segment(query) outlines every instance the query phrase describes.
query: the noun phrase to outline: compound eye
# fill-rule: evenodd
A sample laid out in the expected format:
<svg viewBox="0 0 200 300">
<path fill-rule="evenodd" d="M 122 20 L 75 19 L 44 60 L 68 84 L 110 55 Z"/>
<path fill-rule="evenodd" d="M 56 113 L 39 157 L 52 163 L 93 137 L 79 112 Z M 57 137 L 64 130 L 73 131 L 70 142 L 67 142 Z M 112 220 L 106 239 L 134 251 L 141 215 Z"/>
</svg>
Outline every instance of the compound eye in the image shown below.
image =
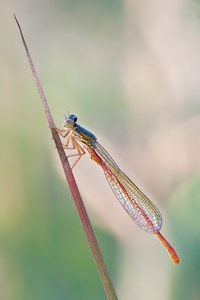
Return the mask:
<svg viewBox="0 0 200 300">
<path fill-rule="evenodd" d="M 77 120 L 77 116 L 72 114 L 68 116 L 68 119 L 72 120 L 75 124 Z"/>
</svg>

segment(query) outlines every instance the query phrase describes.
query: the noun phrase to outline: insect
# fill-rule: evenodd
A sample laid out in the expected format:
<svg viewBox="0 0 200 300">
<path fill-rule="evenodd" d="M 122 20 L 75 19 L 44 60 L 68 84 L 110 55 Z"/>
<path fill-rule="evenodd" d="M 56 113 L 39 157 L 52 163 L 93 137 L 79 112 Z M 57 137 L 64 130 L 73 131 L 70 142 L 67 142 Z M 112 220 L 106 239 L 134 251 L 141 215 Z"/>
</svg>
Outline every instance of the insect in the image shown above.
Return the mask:
<svg viewBox="0 0 200 300">
<path fill-rule="evenodd" d="M 64 138 L 66 138 L 65 142 L 63 145 L 65 149 L 74 149 L 76 152 L 67 156 L 70 157 L 75 156 L 75 161 L 71 167 L 73 168 L 84 154 L 87 151 L 92 159 L 99 165 L 100 165 L 113 192 L 120 203 L 131 219 L 141 228 L 148 233 L 155 234 L 160 241 L 164 246 L 168 252 L 173 263 L 178 265 L 179 261 L 179 258 L 176 252 L 163 236 L 160 232 L 162 225 L 162 217 L 160 212 L 158 209 L 129 178 L 118 166 L 109 154 L 99 143 L 95 135 L 77 123 L 77 116 L 70 113 L 65 119 L 62 125 L 62 129 L 57 129 L 58 133 Z"/>
</svg>

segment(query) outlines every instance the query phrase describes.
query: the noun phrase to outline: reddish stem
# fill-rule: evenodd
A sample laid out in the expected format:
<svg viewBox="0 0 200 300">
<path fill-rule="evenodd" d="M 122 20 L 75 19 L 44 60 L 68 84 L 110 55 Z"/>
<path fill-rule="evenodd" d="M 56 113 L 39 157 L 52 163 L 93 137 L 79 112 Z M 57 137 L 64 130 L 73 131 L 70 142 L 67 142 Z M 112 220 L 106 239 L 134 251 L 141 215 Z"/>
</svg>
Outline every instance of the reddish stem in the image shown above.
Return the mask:
<svg viewBox="0 0 200 300">
<path fill-rule="evenodd" d="M 25 40 L 19 23 L 15 15 L 14 16 L 15 20 L 19 29 L 20 33 L 26 53 L 31 69 L 39 94 L 48 122 L 55 144 L 59 155 L 68 184 L 71 192 L 82 224 L 90 247 L 102 282 L 107 296 L 107 299 L 112 300 L 117 300 L 117 296 L 114 289 L 107 269 L 105 264 L 93 230 L 82 199 L 79 191 L 74 177 L 65 153 L 61 143 L 61 141 L 56 129 L 56 128 L 49 106 L 38 76 L 36 71 L 29 51 Z"/>
</svg>

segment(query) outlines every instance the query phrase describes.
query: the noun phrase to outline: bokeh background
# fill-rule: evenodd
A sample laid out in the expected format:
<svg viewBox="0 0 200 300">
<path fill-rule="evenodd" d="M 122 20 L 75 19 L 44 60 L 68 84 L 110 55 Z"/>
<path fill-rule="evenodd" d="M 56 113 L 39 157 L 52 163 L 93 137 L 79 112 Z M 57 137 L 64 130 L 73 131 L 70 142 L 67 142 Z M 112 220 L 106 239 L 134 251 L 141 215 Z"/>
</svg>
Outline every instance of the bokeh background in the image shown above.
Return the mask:
<svg viewBox="0 0 200 300">
<path fill-rule="evenodd" d="M 81 192 L 93 225 L 119 299 L 194 300 L 200 299 L 200 143 L 200 3 L 196 0 L 143 1 L 119 0 L 80 0 L 8 1 L 2 0 L 0 12 L 1 25 L 0 30 L 0 142 L 0 300 L 74 300 L 85 299 L 98 300 L 106 298 L 69 191 L 64 180 L 63 173 L 47 124 L 13 16 L 14 11 L 21 24 L 34 61 L 52 110 L 57 126 L 61 126 L 64 115 L 70 112 L 78 115 L 80 123 L 94 133 L 120 166 L 160 209 L 164 220 L 162 232 L 176 249 L 182 262 L 179 266 L 173 266 L 165 250 L 153 235 L 148 235 L 137 227 L 127 216 L 114 197 L 100 168 L 85 155 L 74 171 Z"/>
</svg>

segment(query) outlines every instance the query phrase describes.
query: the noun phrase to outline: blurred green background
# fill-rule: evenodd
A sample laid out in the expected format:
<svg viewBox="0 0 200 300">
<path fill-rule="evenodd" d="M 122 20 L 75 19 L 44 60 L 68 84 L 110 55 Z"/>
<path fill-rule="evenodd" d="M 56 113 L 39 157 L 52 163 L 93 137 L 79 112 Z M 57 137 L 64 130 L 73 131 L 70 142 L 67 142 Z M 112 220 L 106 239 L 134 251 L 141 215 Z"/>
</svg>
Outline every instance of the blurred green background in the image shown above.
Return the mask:
<svg viewBox="0 0 200 300">
<path fill-rule="evenodd" d="M 0 299 L 5 300 L 88 299 L 97 300 L 106 298 L 61 168 L 47 124 L 13 16 L 14 11 L 19 20 L 58 127 L 60 127 L 65 114 L 69 112 L 78 115 L 80 124 L 92 131 L 121 167 L 161 210 L 164 221 L 162 232 L 180 254 L 181 264 L 175 268 L 172 264 L 166 252 L 156 238 L 140 230 L 126 215 L 112 194 L 101 170 L 86 155 L 78 165 L 74 172 L 119 298 L 129 300 L 133 299 L 192 300 L 200 299 L 200 144 L 199 140 L 200 124 L 200 35 L 199 2 L 194 0 L 153 1 L 85 0 L 3 1 L 1 5 L 0 89 L 1 93 L 0 161 Z"/>
</svg>

